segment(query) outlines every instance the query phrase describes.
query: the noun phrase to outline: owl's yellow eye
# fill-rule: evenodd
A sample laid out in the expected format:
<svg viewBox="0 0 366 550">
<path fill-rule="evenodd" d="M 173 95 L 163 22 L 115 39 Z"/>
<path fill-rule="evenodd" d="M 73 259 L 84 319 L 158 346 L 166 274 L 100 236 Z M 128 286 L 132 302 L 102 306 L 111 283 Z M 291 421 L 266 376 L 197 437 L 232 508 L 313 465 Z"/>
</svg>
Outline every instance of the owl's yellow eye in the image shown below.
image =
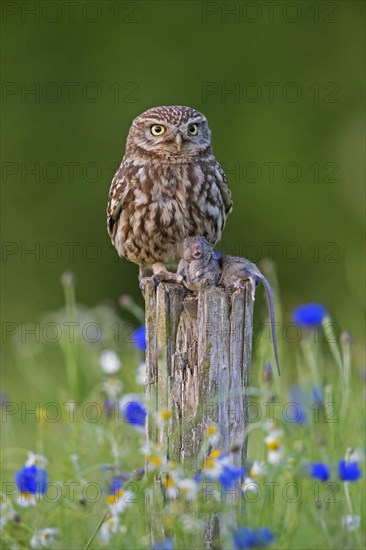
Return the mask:
<svg viewBox="0 0 366 550">
<path fill-rule="evenodd" d="M 153 135 L 156 136 L 162 135 L 165 131 L 165 127 L 162 125 L 154 125 L 150 128 L 152 136 Z"/>
<path fill-rule="evenodd" d="M 190 124 L 188 128 L 188 133 L 193 136 L 197 135 L 198 133 L 198 125 L 196 124 Z"/>
</svg>

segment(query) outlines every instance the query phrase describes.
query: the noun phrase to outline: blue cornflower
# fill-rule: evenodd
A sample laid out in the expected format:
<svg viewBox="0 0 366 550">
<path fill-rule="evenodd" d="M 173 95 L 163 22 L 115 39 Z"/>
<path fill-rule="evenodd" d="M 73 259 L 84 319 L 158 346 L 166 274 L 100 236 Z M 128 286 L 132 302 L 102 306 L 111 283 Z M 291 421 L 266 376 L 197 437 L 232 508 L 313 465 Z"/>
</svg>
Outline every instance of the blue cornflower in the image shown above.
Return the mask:
<svg viewBox="0 0 366 550">
<path fill-rule="evenodd" d="M 290 409 L 286 409 L 287 420 L 291 422 L 295 422 L 299 424 L 305 424 L 307 421 L 306 404 L 306 396 L 303 390 L 294 384 L 290 389 L 290 396 L 291 402 L 287 405 L 294 404 Z"/>
<path fill-rule="evenodd" d="M 118 406 L 118 404 L 116 401 L 114 402 L 109 399 L 105 399 L 103 402 L 103 408 L 105 412 L 108 417 L 112 416 L 113 412 L 115 411 Z"/>
<path fill-rule="evenodd" d="M 154 543 L 151 550 L 173 550 L 174 547 L 173 540 L 172 538 L 168 538 Z"/>
<path fill-rule="evenodd" d="M 232 533 L 232 537 L 234 548 L 237 550 L 245 550 L 249 548 L 253 548 L 255 545 L 255 537 L 254 532 L 245 527 L 240 527 Z"/>
<path fill-rule="evenodd" d="M 264 528 L 251 530 L 245 527 L 240 527 L 232 533 L 232 537 L 233 543 L 235 550 L 246 550 L 252 548 L 259 547 L 263 547 L 267 545 L 272 543 L 275 539 L 273 533 L 268 529 Z"/>
<path fill-rule="evenodd" d="M 311 476 L 314 478 L 318 479 L 323 482 L 328 480 L 330 476 L 330 472 L 328 466 L 322 463 L 315 463 L 311 465 Z"/>
<path fill-rule="evenodd" d="M 302 327 L 307 328 L 312 328 L 321 325 L 323 318 L 329 314 L 326 309 L 323 305 L 316 303 L 308 303 L 300 306 L 295 309 L 292 314 L 292 320 L 297 324 Z"/>
<path fill-rule="evenodd" d="M 45 469 L 39 468 L 35 465 L 25 466 L 20 470 L 16 473 L 15 480 L 18 488 L 21 493 L 30 494 L 45 494 L 47 487 L 47 473 Z"/>
<path fill-rule="evenodd" d="M 116 476 L 114 476 L 108 488 L 108 490 L 107 503 L 112 506 L 114 506 L 118 504 L 123 506 L 124 501 L 119 502 L 121 498 L 124 493 L 123 484 L 120 478 Z"/>
<path fill-rule="evenodd" d="M 343 481 L 355 481 L 359 478 L 362 477 L 362 473 L 359 467 L 358 462 L 348 462 L 342 459 L 339 463 L 339 478 Z"/>
<path fill-rule="evenodd" d="M 113 495 L 119 492 L 123 487 L 123 483 L 119 477 L 118 476 L 114 476 L 108 488 L 111 495 Z"/>
<path fill-rule="evenodd" d="M 218 260 L 222 258 L 222 253 L 220 251 L 216 251 L 215 249 L 214 253 L 214 257 L 217 261 Z"/>
<path fill-rule="evenodd" d="M 125 421 L 130 424 L 139 427 L 144 427 L 146 419 L 147 413 L 145 408 L 142 404 L 137 401 L 129 401 L 123 408 L 123 413 Z"/>
<path fill-rule="evenodd" d="M 218 477 L 219 481 L 224 485 L 226 489 L 230 489 L 234 485 L 236 480 L 240 479 L 245 472 L 245 468 L 237 467 L 229 465 L 224 465 Z"/>
<path fill-rule="evenodd" d="M 311 391 L 313 404 L 317 404 L 321 405 L 324 403 L 323 396 L 322 388 L 318 385 L 313 385 Z"/>
<path fill-rule="evenodd" d="M 134 344 L 139 350 L 144 351 L 146 350 L 146 329 L 144 324 L 133 331 L 132 336 L 132 340 Z"/>
<path fill-rule="evenodd" d="M 256 546 L 259 547 L 263 547 L 272 543 L 275 539 L 275 537 L 270 529 L 266 528 L 263 528 L 255 530 L 256 540 Z"/>
</svg>

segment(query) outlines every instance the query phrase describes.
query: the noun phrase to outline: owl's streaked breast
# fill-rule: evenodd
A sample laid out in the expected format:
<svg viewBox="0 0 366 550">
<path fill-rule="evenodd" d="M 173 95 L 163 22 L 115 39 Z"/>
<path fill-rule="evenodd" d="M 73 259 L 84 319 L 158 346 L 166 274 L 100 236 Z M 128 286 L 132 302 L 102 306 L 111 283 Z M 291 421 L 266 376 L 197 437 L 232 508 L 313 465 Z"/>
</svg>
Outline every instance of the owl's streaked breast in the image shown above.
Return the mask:
<svg viewBox="0 0 366 550">
<path fill-rule="evenodd" d="M 216 161 L 212 155 L 204 162 L 177 164 L 172 166 L 155 164 L 130 167 L 129 181 L 123 199 L 123 207 L 116 229 L 114 243 L 120 255 L 134 262 L 151 264 L 158 261 L 167 262 L 179 257 L 180 245 L 186 236 L 204 236 L 213 245 L 220 238 L 225 220 L 225 211 L 217 183 L 215 168 Z"/>
<path fill-rule="evenodd" d="M 194 108 L 174 105 L 153 107 L 134 119 L 127 137 L 124 159 L 111 184 L 107 212 L 107 226 L 109 234 L 119 254 L 138 264 L 166 263 L 181 256 L 181 243 L 187 236 L 204 236 L 212 246 L 218 241 L 224 228 L 226 218 L 232 207 L 231 193 L 224 174 L 213 154 L 211 144 L 211 133 L 205 116 Z"/>
</svg>

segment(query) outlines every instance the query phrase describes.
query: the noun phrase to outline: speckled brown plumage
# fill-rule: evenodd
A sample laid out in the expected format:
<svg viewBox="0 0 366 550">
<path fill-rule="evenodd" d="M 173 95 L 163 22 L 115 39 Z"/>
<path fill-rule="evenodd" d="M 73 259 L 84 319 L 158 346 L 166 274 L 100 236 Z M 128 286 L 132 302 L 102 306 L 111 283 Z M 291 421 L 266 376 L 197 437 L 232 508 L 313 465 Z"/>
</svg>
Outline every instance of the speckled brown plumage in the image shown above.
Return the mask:
<svg viewBox="0 0 366 550">
<path fill-rule="evenodd" d="M 232 208 L 231 195 L 224 172 L 214 157 L 211 146 L 211 137 L 206 118 L 194 109 L 182 106 L 155 107 L 143 113 L 134 120 L 130 129 L 122 162 L 112 181 L 107 211 L 108 232 L 119 255 L 142 266 L 167 263 L 180 257 L 182 242 L 187 236 L 204 236 L 212 246 L 220 239 L 228 214 Z M 153 135 L 153 131 L 160 131 L 161 135 Z"/>
</svg>

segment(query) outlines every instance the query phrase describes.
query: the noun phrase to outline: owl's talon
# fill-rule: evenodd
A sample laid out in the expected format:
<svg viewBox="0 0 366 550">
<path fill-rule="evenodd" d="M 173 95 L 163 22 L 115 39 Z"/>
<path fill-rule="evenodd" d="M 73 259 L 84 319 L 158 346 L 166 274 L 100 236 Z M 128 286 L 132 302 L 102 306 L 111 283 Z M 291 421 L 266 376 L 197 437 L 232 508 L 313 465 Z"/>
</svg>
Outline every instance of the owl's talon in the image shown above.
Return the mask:
<svg viewBox="0 0 366 550">
<path fill-rule="evenodd" d="M 139 279 L 139 287 L 143 294 L 144 296 L 146 288 L 148 284 L 153 284 L 154 290 L 156 286 L 155 284 L 154 286 L 153 277 L 142 277 L 140 278 Z"/>
<path fill-rule="evenodd" d="M 157 275 L 153 275 L 151 278 L 151 281 L 154 289 L 156 289 L 159 283 L 160 282 L 158 277 Z"/>
<path fill-rule="evenodd" d="M 152 276 L 151 279 L 155 289 L 159 283 L 164 282 L 177 282 L 177 274 L 166 271 L 162 271 L 162 272 L 157 273 Z"/>
</svg>

